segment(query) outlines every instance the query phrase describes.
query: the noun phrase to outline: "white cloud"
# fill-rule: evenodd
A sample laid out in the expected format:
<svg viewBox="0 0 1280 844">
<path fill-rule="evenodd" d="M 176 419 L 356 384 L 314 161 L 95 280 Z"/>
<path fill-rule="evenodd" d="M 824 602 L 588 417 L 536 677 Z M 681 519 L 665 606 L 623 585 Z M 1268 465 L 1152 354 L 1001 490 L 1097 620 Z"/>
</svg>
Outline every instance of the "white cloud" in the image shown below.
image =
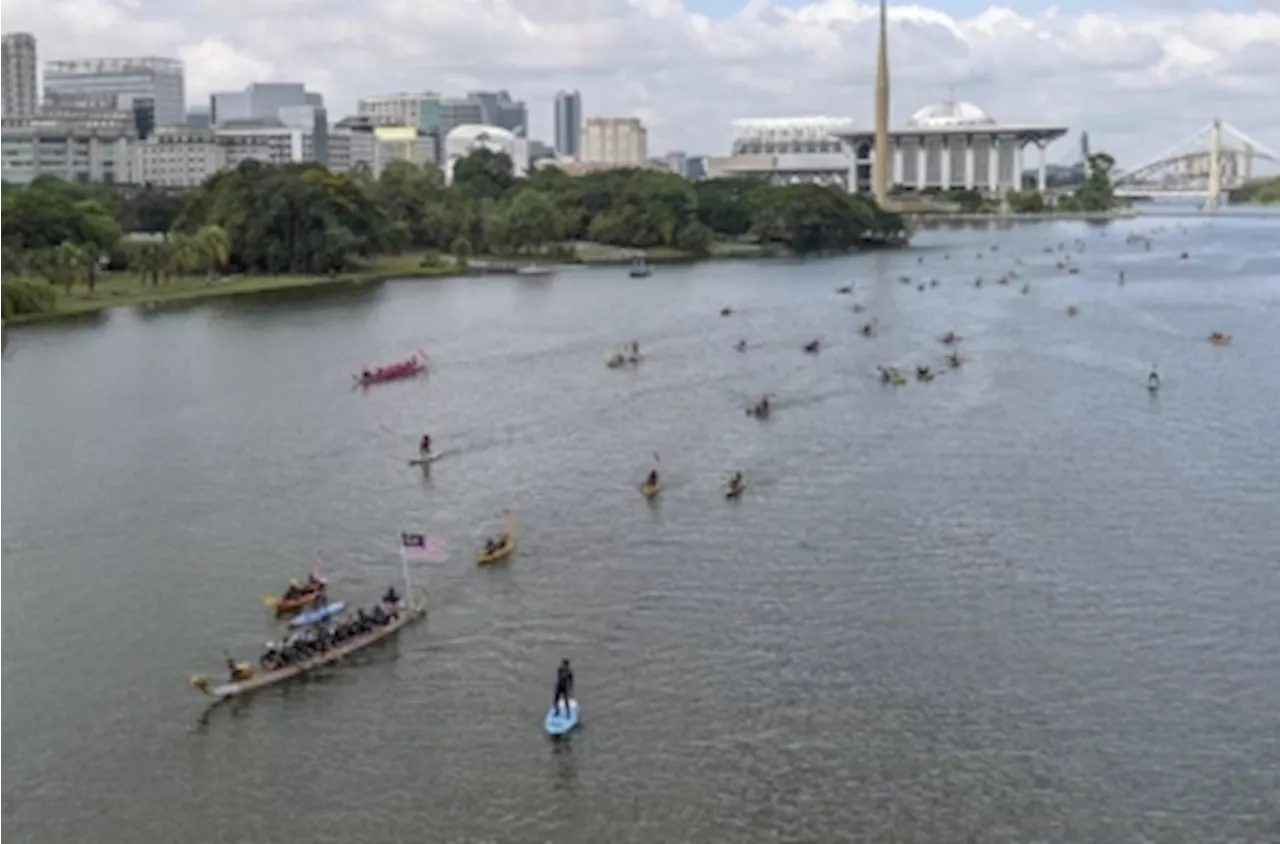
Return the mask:
<svg viewBox="0 0 1280 844">
<path fill-rule="evenodd" d="M 729 122 L 736 117 L 822 113 L 870 122 L 876 25 L 875 6 L 850 0 L 817 0 L 787 7 L 768 0 L 744 0 L 739 13 L 716 20 L 694 12 L 681 0 L 370 0 L 360 4 L 328 0 L 199 0 L 189 5 L 150 0 L 3 0 L 4 29 L 33 31 L 43 58 L 139 54 L 179 55 L 187 65 L 189 99 L 200 103 L 210 90 L 240 86 L 253 79 L 300 80 L 325 93 L 334 117 L 347 112 L 361 93 L 419 89 L 506 88 L 529 103 L 533 135 L 550 136 L 552 99 L 557 87 L 579 88 L 588 114 L 645 116 L 655 154 L 667 148 L 716 153 L 727 147 Z M 950 89 L 1003 120 L 1058 123 L 1089 131 L 1094 147 L 1112 150 L 1123 162 L 1157 153 L 1217 116 L 1280 149 L 1280 12 L 1197 10 L 1197 4 L 1130 2 L 1073 15 L 1051 7 L 1030 17 L 996 5 L 968 19 L 923 5 L 892 5 L 890 30 L 895 123 Z M 1067 159 L 1073 145 L 1064 141 L 1050 153 Z"/>
</svg>

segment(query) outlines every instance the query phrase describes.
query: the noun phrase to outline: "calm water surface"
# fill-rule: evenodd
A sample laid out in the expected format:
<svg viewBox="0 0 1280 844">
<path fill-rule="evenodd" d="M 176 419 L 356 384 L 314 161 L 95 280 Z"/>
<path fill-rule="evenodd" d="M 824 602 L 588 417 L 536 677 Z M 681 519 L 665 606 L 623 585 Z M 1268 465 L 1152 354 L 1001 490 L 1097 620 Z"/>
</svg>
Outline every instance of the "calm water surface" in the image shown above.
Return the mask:
<svg viewBox="0 0 1280 844">
<path fill-rule="evenodd" d="M 12 332 L 3 363 L 3 830 L 6 842 L 531 841 L 1221 842 L 1280 840 L 1280 238 L 1275 218 L 1221 218 L 927 232 L 910 252 L 806 263 L 727 263 L 661 270 L 641 281 L 615 269 L 566 271 L 553 278 L 394 283 L 374 291 L 202 305 Z M 186 682 L 193 671 L 218 672 L 226 650 L 251 661 L 275 630 L 260 602 L 322 551 L 338 595 L 367 604 L 399 576 L 398 531 L 423 530 L 451 543 L 452 560 L 416 569 L 435 602 L 430 619 L 350 666 L 210 711 Z M 587 727 L 568 742 L 551 746 L 540 731 L 559 658 L 573 659 Z M 352 392 L 349 373 L 422 347 L 438 364 L 428 379 Z M 964 370 L 894 390 L 876 382 L 876 363 L 941 365 L 945 330 L 963 335 Z M 478 570 L 470 556 L 508 508 L 522 517 L 520 552 L 509 566 Z M 424 430 L 450 453 L 425 477 L 405 465 Z M 605 351 L 634 337 L 648 356 L 637 370 L 606 370 Z M 649 507 L 635 491 L 657 452 L 666 480 L 661 501 Z M 768 390 L 779 408 L 766 424 L 745 417 L 743 407 Z M 725 502 L 719 484 L 737 467 L 751 483 L 740 502 Z M 1068 275 L 1044 249 L 1082 241 Z M 1129 232 L 1156 230 L 1151 251 L 1125 242 Z M 1166 379 L 1157 396 L 1143 388 L 1153 361 Z M 1228 349 L 1204 341 L 1213 329 L 1235 334 Z M 856 326 L 874 315 L 880 334 L 866 340 Z M 826 343 L 817 358 L 799 352 L 816 335 Z M 941 282 L 921 293 L 899 276 Z"/>
</svg>

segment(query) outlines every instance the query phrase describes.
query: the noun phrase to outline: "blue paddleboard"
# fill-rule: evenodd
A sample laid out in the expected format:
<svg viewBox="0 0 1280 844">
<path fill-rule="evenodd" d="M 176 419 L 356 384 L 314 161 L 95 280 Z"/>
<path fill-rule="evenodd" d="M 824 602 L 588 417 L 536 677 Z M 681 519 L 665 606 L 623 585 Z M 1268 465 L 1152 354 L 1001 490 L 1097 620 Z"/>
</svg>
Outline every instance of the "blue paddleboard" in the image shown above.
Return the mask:
<svg viewBox="0 0 1280 844">
<path fill-rule="evenodd" d="M 291 619 L 288 626 L 292 628 L 305 626 L 326 620 L 342 612 L 345 608 L 345 602 L 338 601 L 300 613 Z"/>
<path fill-rule="evenodd" d="M 568 713 L 562 707 L 558 714 L 554 707 L 549 709 L 545 721 L 545 732 L 551 736 L 563 736 L 580 725 L 580 708 L 576 699 L 570 699 Z"/>
</svg>

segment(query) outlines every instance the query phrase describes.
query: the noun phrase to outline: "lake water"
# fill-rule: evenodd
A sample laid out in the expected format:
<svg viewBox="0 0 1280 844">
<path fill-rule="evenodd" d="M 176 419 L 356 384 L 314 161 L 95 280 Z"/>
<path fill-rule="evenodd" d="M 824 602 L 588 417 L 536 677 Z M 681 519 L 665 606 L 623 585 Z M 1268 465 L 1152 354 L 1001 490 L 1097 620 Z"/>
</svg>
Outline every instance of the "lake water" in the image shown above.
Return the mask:
<svg viewBox="0 0 1280 844">
<path fill-rule="evenodd" d="M 621 269 L 569 269 L 553 277 L 392 283 L 377 289 L 222 302 L 11 331 L 3 371 L 3 827 L 5 842 L 756 842 L 1264 842 L 1280 836 L 1280 219 L 1224 216 L 923 232 L 912 250 L 814 262 L 714 263 L 629 279 Z M 392 643 L 324 675 L 211 710 L 187 682 L 193 671 L 220 677 L 225 651 L 254 662 L 264 639 L 279 637 L 261 602 L 322 552 L 336 595 L 367 605 L 400 576 L 398 532 L 418 529 L 451 544 L 449 562 L 414 566 L 434 601 L 431 616 Z M 540 730 L 560 658 L 573 659 L 586 728 L 556 746 Z M 429 378 L 352 391 L 351 372 L 423 348 L 437 364 Z M 963 369 L 896 389 L 877 382 L 876 364 L 942 366 L 946 330 L 962 334 Z M 519 552 L 507 566 L 479 569 L 471 557 L 508 510 L 521 517 Z M 448 453 L 426 477 L 405 465 L 427 430 Z M 605 351 L 635 338 L 646 356 L 637 369 L 607 370 Z M 665 491 L 652 506 L 636 490 L 658 453 Z M 736 468 L 751 484 L 739 502 L 724 500 L 721 483 Z M 762 424 L 743 409 L 768 391 L 778 410 Z M 1165 378 L 1158 395 L 1144 389 L 1152 362 Z M 1126 240 L 1131 232 L 1155 233 L 1151 251 Z M 1214 329 L 1235 335 L 1229 348 L 1205 342 Z M 825 342 L 818 357 L 799 350 L 814 336 Z M 1078 275 L 1055 267 L 1068 252 Z M 856 331 L 874 316 L 877 337 Z"/>
</svg>

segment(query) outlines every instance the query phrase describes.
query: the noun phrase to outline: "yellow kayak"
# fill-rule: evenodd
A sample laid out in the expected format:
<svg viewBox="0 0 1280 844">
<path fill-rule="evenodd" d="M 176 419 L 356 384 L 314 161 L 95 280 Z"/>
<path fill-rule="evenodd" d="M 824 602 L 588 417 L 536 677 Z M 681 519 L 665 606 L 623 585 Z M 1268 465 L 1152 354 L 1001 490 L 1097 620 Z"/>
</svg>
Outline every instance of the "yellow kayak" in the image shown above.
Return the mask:
<svg viewBox="0 0 1280 844">
<path fill-rule="evenodd" d="M 513 554 L 516 549 L 516 520 L 514 516 L 509 518 L 503 541 L 498 547 L 491 551 L 483 551 L 477 554 L 476 561 L 477 565 L 485 565 L 497 563 L 505 560 Z"/>
<path fill-rule="evenodd" d="M 660 482 L 652 484 L 646 483 L 639 488 L 642 494 L 645 498 L 650 499 L 654 498 L 661 490 L 661 484 Z"/>
</svg>

